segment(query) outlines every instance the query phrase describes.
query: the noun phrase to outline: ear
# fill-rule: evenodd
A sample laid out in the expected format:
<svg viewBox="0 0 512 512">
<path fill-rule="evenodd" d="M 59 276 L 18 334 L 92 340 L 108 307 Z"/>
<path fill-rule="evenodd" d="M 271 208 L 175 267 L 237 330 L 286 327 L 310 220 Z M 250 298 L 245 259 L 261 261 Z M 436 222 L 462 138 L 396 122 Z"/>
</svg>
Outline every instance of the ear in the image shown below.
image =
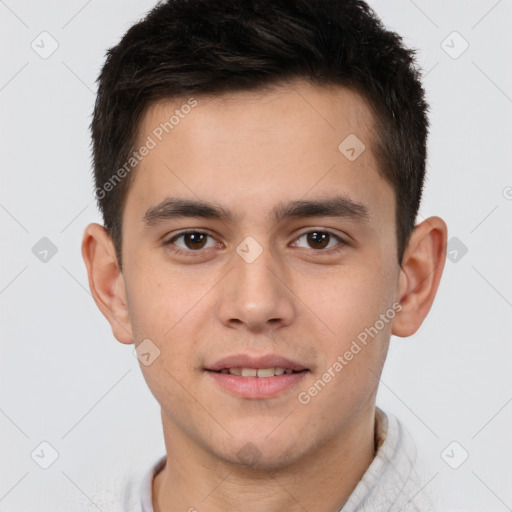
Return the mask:
<svg viewBox="0 0 512 512">
<path fill-rule="evenodd" d="M 87 269 L 89 285 L 92 295 L 97 305 L 110 324 L 115 337 L 119 342 L 127 344 L 133 343 L 133 335 L 128 311 L 124 279 L 118 264 L 113 241 L 104 227 L 93 222 L 85 228 L 82 243 L 82 255 Z"/>
<path fill-rule="evenodd" d="M 410 336 L 418 330 L 430 309 L 437 291 L 444 267 L 446 257 L 447 227 L 445 222 L 439 217 L 430 217 L 415 227 L 405 251 L 398 283 L 398 300 L 403 307 L 393 320 L 392 329 L 392 334 L 402 337 Z"/>
</svg>

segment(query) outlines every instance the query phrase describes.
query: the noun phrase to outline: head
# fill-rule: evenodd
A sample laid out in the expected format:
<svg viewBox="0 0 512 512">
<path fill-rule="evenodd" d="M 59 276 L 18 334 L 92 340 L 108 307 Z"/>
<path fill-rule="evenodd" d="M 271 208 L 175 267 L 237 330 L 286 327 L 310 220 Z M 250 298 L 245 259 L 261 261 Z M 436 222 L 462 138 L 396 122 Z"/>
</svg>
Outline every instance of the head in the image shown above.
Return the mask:
<svg viewBox="0 0 512 512">
<path fill-rule="evenodd" d="M 110 50 L 100 76 L 92 127 L 95 187 L 105 226 L 89 225 L 84 236 L 83 253 L 94 298 L 121 343 L 148 343 L 156 357 L 150 365 L 141 367 L 150 388 L 161 406 L 165 424 L 207 451 L 233 463 L 250 440 L 257 446 L 260 464 L 268 467 L 306 455 L 345 431 L 372 408 L 391 333 L 405 337 L 415 332 L 430 309 L 443 268 L 446 226 L 436 217 L 416 226 L 425 174 L 428 125 L 426 101 L 412 50 L 405 48 L 399 35 L 385 29 L 364 1 L 284 0 L 233 1 L 177 0 L 160 3 Z M 303 369 L 295 384 L 270 397 L 237 395 L 219 385 L 217 373 L 225 358 L 241 354 L 253 359 L 277 355 Z M 292 419 L 274 428 L 290 411 Z"/>
</svg>

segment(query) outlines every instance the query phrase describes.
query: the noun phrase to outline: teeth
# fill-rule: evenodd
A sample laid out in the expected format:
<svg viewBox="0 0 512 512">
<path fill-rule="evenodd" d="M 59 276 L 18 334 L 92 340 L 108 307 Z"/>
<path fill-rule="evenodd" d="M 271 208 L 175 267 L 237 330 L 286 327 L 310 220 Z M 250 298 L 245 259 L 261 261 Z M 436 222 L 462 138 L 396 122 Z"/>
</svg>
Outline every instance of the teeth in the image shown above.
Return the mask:
<svg viewBox="0 0 512 512">
<path fill-rule="evenodd" d="M 231 368 L 221 370 L 221 373 L 228 373 L 234 375 L 246 377 L 253 377 L 266 378 L 275 376 L 279 376 L 285 374 L 290 374 L 294 371 L 290 369 L 278 368 L 264 368 L 260 369 L 250 368 Z"/>
<path fill-rule="evenodd" d="M 274 368 L 270 368 L 266 369 L 258 369 L 257 372 L 257 376 L 260 377 L 273 377 L 274 375 Z"/>
</svg>

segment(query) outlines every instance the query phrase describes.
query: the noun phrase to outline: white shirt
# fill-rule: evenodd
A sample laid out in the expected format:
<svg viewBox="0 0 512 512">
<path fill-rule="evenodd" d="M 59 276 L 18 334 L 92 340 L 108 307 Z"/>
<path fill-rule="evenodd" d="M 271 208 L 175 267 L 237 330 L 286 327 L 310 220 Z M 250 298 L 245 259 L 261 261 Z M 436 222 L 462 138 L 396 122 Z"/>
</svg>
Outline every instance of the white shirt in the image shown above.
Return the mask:
<svg viewBox="0 0 512 512">
<path fill-rule="evenodd" d="M 376 419 L 377 452 L 372 462 L 343 507 L 336 512 L 431 512 L 435 510 L 428 495 L 427 479 L 418 466 L 416 447 L 410 435 L 397 418 L 376 408 Z M 164 465 L 167 458 L 164 454 L 149 468 L 142 472 L 134 471 L 119 478 L 112 477 L 100 484 L 88 497 L 66 505 L 66 510 L 76 512 L 98 512 L 98 508 L 103 512 L 154 512 L 152 504 L 152 482 L 155 475 Z"/>
</svg>

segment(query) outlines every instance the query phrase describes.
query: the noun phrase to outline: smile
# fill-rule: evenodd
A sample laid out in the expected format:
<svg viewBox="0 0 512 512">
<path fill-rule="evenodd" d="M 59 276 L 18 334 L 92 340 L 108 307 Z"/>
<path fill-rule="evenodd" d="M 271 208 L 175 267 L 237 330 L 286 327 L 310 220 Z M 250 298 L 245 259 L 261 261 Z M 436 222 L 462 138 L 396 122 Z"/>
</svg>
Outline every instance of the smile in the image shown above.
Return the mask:
<svg viewBox="0 0 512 512">
<path fill-rule="evenodd" d="M 254 377 L 265 378 L 277 376 L 280 376 L 284 374 L 298 373 L 293 370 L 282 368 L 228 368 L 219 371 L 216 373 L 229 374 L 244 377 Z"/>
</svg>

